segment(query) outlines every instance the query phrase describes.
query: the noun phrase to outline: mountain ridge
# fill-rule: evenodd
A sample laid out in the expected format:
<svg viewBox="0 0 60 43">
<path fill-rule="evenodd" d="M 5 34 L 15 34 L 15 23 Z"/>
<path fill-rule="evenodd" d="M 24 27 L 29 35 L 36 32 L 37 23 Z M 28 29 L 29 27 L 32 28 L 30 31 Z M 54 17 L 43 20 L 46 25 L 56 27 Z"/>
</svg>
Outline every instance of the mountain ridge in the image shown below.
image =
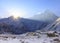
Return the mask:
<svg viewBox="0 0 60 43">
<path fill-rule="evenodd" d="M 58 17 L 50 12 L 46 12 L 45 14 L 43 13 L 42 17 L 44 18 L 44 20 L 42 20 L 41 16 L 38 15 L 39 17 L 37 20 L 34 20 L 34 19 L 18 18 L 18 19 L 14 19 L 13 16 L 7 18 L 0 19 L 0 33 L 22 34 L 22 33 L 26 33 L 26 32 L 33 32 L 37 30 L 41 30 L 46 27 L 47 25 L 52 24 L 53 22 L 56 21 L 56 20 Z M 45 17 L 47 17 L 48 16 L 49 18 L 46 19 Z M 53 15 L 53 16 L 50 16 Z M 45 15 L 47 15 L 45 16 Z M 38 19 L 40 19 L 38 20 Z M 46 20 L 48 20 L 46 21 Z M 46 14 L 47 13 L 47 14 Z M 36 18 L 36 17 L 35 17 Z M 41 20 L 40 20 L 41 19 Z"/>
</svg>

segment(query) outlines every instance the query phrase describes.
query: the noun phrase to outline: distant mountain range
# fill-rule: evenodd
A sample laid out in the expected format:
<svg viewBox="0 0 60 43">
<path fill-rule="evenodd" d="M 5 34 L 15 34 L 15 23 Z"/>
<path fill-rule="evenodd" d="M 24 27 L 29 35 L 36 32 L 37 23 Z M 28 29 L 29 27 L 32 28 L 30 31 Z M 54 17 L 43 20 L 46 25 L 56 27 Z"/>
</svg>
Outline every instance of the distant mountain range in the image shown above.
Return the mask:
<svg viewBox="0 0 60 43">
<path fill-rule="evenodd" d="M 54 22 L 60 17 L 58 17 L 53 13 L 49 11 L 45 11 L 44 13 L 37 15 L 34 16 L 29 19 L 23 18 L 19 18 L 15 20 L 14 20 L 13 16 L 6 18 L 0 19 L 0 34 L 20 34 L 28 32 L 32 32 L 33 30 L 33 32 L 37 30 L 42 30 L 42 29 L 47 27 L 49 24 L 53 24 L 53 22 Z M 50 26 L 49 25 L 49 27 L 50 27 Z M 49 28 L 48 27 L 48 29 L 49 29 Z"/>
</svg>

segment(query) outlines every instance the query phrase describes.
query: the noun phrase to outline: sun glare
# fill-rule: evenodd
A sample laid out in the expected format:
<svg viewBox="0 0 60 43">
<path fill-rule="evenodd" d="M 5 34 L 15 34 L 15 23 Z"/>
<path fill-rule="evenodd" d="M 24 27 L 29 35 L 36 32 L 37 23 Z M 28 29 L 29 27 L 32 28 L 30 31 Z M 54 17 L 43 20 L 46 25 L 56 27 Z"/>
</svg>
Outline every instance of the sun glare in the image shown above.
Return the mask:
<svg viewBox="0 0 60 43">
<path fill-rule="evenodd" d="M 19 11 L 15 10 L 9 10 L 10 17 L 11 16 L 15 17 L 14 18 L 14 19 L 18 19 L 18 16 L 19 18 L 21 14 L 22 15 Z"/>
<path fill-rule="evenodd" d="M 27 15 L 26 11 L 22 10 L 23 9 L 17 10 L 19 9 L 11 8 L 13 9 L 8 9 L 9 16 L 13 16 L 15 18 L 13 19 L 18 19 L 20 17 L 25 17 L 26 13 Z"/>
<path fill-rule="evenodd" d="M 17 15 L 13 15 L 14 19 L 18 19 L 20 17 Z"/>
<path fill-rule="evenodd" d="M 13 14 L 12 12 L 12 17 L 13 15 L 14 19 L 18 19 L 18 17 L 20 17 L 19 13 L 18 12 L 14 12 Z"/>
</svg>

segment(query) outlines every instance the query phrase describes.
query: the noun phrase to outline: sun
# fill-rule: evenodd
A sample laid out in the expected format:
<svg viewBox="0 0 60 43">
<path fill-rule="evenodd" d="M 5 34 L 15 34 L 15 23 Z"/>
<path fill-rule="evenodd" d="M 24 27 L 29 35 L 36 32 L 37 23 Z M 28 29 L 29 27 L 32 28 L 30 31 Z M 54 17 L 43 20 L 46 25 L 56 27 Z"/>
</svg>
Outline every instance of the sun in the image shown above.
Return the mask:
<svg viewBox="0 0 60 43">
<path fill-rule="evenodd" d="M 17 19 L 20 15 L 20 13 L 18 12 L 12 12 L 12 16 Z"/>
<path fill-rule="evenodd" d="M 20 17 L 21 13 L 19 11 L 15 10 L 10 10 L 9 12 L 10 16 L 13 16 L 15 18 L 13 19 L 18 19 Z"/>
<path fill-rule="evenodd" d="M 26 13 L 27 15 L 26 11 L 25 11 L 21 9 L 19 10 L 20 9 L 11 8 L 13 9 L 8 9 L 9 16 L 13 16 L 15 20 L 16 19 L 17 19 L 21 17 L 25 17 Z"/>
<path fill-rule="evenodd" d="M 18 19 L 20 17 L 17 15 L 13 15 L 14 19 Z"/>
<path fill-rule="evenodd" d="M 13 12 L 12 15 L 14 18 L 14 19 L 18 19 L 20 17 L 20 13 L 18 12 Z"/>
</svg>

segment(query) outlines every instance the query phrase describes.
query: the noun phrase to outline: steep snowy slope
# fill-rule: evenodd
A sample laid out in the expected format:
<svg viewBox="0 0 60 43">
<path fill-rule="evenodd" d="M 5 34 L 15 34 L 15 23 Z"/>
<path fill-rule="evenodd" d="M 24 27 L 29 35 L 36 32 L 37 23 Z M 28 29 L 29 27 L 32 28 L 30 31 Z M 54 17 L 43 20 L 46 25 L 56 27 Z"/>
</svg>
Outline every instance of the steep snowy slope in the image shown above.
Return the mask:
<svg viewBox="0 0 60 43">
<path fill-rule="evenodd" d="M 60 18 L 58 18 L 55 22 L 47 26 L 45 29 L 51 31 L 60 31 Z"/>
</svg>

